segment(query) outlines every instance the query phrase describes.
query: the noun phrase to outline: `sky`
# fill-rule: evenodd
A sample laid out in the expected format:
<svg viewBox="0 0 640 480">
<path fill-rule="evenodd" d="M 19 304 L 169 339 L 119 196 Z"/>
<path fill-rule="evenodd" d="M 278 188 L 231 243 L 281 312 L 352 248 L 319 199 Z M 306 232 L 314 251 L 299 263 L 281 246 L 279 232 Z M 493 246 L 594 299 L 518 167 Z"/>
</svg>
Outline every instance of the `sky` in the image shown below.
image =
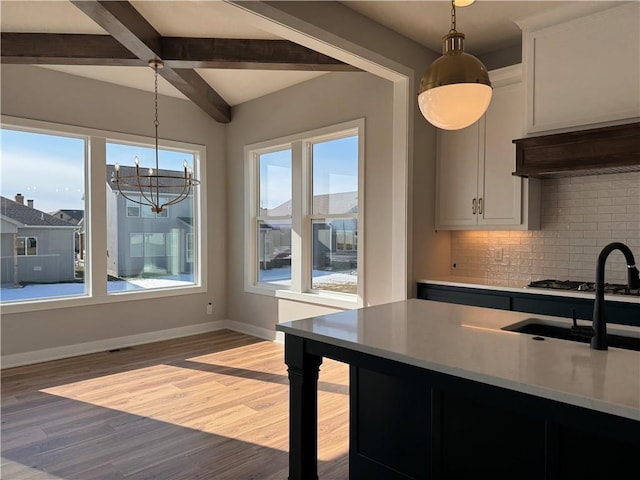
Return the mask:
<svg viewBox="0 0 640 480">
<path fill-rule="evenodd" d="M 352 192 L 358 190 L 358 136 L 352 136 L 341 139 L 313 144 L 313 195 L 319 195 L 330 193 Z M 261 155 L 261 183 L 260 196 L 261 208 L 273 209 L 291 199 L 291 153 L 288 149 Z"/>
<path fill-rule="evenodd" d="M 26 199 L 34 199 L 34 208 L 49 213 L 62 209 L 84 210 L 85 148 L 84 138 L 43 134 L 3 128 L 0 132 L 0 195 L 13 200 L 18 192 Z M 133 166 L 133 159 L 137 155 L 143 168 L 155 167 L 155 149 L 131 145 L 107 143 L 107 162 Z M 182 171 L 184 159 L 193 167 L 193 155 L 189 152 L 176 152 L 160 149 L 159 163 L 160 169 L 173 169 Z"/>
<path fill-rule="evenodd" d="M 84 210 L 84 183 L 85 179 L 84 138 L 43 134 L 4 128 L 0 130 L 0 195 L 13 200 L 19 192 L 28 200 L 34 200 L 34 208 L 49 213 L 62 209 Z M 315 195 L 357 191 L 358 173 L 358 140 L 356 136 L 314 144 L 313 187 Z M 261 188 L 262 208 L 275 208 L 290 199 L 291 185 L 290 150 L 285 150 L 263 155 L 265 169 L 261 174 L 261 179 L 268 178 L 269 188 Z M 139 156 L 141 168 L 155 168 L 155 148 L 133 145 L 107 143 L 107 162 L 111 164 L 118 163 L 123 166 L 134 166 L 134 156 Z M 160 149 L 159 168 L 182 171 L 184 160 L 192 167 L 194 163 L 193 153 Z"/>
</svg>

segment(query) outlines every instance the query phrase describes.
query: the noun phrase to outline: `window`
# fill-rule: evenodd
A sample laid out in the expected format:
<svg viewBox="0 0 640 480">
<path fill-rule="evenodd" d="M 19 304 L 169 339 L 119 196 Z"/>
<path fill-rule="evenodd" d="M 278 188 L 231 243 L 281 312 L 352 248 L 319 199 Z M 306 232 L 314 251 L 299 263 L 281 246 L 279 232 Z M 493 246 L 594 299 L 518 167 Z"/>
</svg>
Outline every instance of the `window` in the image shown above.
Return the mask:
<svg viewBox="0 0 640 480">
<path fill-rule="evenodd" d="M 181 202 L 167 206 L 159 213 L 152 212 L 150 206 L 137 203 L 144 200 L 144 195 L 133 190 L 121 192 L 108 188 L 107 198 L 112 214 L 107 224 L 108 242 L 117 256 L 109 264 L 107 273 L 110 278 L 135 284 L 138 289 L 156 289 L 158 285 L 175 286 L 187 286 L 196 284 L 194 265 L 197 254 L 193 242 L 188 246 L 186 241 L 181 243 L 179 239 L 194 233 L 194 216 L 197 211 L 194 194 Z M 155 149 L 137 144 L 111 141 L 106 144 L 107 175 L 111 177 L 116 163 L 120 165 L 121 172 L 135 169 L 134 158 L 138 158 L 140 169 L 155 168 Z M 160 174 L 180 176 L 184 170 L 183 162 L 191 166 L 197 161 L 197 152 L 178 148 L 159 148 Z M 122 284 L 108 281 L 108 291 L 116 293 L 122 291 Z M 118 246 L 124 232 L 129 233 L 129 245 Z M 160 204 L 171 202 L 171 194 L 160 195 Z"/>
<path fill-rule="evenodd" d="M 17 243 L 16 254 L 20 256 L 32 256 L 37 255 L 37 237 L 17 237 Z"/>
<path fill-rule="evenodd" d="M 291 227 L 292 187 L 291 148 L 258 154 L 257 159 L 259 171 L 259 208 L 256 220 L 258 259 L 258 282 L 285 285 L 291 285 Z"/>
<path fill-rule="evenodd" d="M 325 290 L 353 294 L 357 293 L 357 245 L 354 240 L 357 234 L 358 222 L 358 135 L 351 135 L 340 138 L 335 138 L 311 144 L 312 198 L 312 211 L 310 216 L 312 224 L 312 252 L 311 289 Z"/>
<path fill-rule="evenodd" d="M 363 291 L 359 266 L 362 251 L 358 236 L 362 237 L 361 230 L 363 169 L 362 150 L 365 121 L 359 120 L 336 126 L 245 147 L 246 157 L 249 163 L 247 185 L 250 201 L 247 211 L 248 226 L 245 289 L 252 292 L 290 297 L 300 295 L 307 301 L 330 304 L 362 302 Z"/>
<path fill-rule="evenodd" d="M 81 228 L 64 220 L 63 210 L 72 209 L 84 213 L 85 205 L 86 138 L 81 136 L 40 130 L 27 130 L 2 126 L 0 130 L 0 184 L 2 225 L 1 230 L 0 300 L 2 304 L 14 301 L 32 301 L 65 296 L 81 296 L 86 294 L 84 270 L 84 261 L 80 254 L 81 238 L 85 236 Z"/>
<path fill-rule="evenodd" d="M 133 167 L 133 158 L 138 155 L 141 167 L 151 168 L 151 158 L 155 162 L 154 139 L 2 116 L 0 152 L 2 156 L 0 171 L 2 201 L 2 253 L 0 302 L 13 312 L 48 308 L 43 299 L 65 297 L 64 301 L 74 305 L 104 302 L 111 295 L 111 300 L 184 294 L 204 291 L 202 280 L 205 263 L 200 247 L 206 245 L 205 230 L 200 227 L 207 217 L 201 206 L 207 196 L 201 185 L 184 201 L 166 207 L 160 214 L 153 213 L 148 206 L 129 200 L 116 189 L 111 180 L 115 162 L 123 168 Z M 159 149 L 159 164 L 165 172 L 184 171 L 183 161 L 187 161 L 200 179 L 204 174 L 205 147 L 183 143 L 163 141 Z M 96 240 L 94 232 L 106 232 L 108 238 Z M 140 199 L 140 192 L 129 192 L 130 199 Z M 172 194 L 162 196 L 162 202 L 171 202 Z M 93 264 L 102 273 L 101 278 L 90 268 Z M 90 293 L 85 285 L 90 278 L 92 286 Z M 107 270 L 105 275 L 103 258 L 107 258 Z"/>
</svg>

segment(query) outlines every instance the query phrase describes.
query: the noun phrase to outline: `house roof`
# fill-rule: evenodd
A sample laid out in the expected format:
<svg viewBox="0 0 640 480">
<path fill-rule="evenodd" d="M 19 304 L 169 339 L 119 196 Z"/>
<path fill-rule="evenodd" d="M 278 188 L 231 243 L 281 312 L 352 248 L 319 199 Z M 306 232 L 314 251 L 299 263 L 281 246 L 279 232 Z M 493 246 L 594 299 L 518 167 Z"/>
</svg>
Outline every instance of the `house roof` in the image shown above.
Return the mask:
<svg viewBox="0 0 640 480">
<path fill-rule="evenodd" d="M 61 209 L 51 213 L 52 216 L 56 216 L 61 213 L 63 213 L 67 216 L 74 220 L 75 222 L 79 222 L 83 219 L 84 215 L 84 210 L 62 209 Z"/>
<path fill-rule="evenodd" d="M 356 213 L 358 202 L 358 192 L 341 192 L 336 193 L 317 195 L 313 195 L 313 213 L 326 214 Z M 274 208 L 267 211 L 267 216 L 286 216 L 291 215 L 291 199 Z"/>
<path fill-rule="evenodd" d="M 16 223 L 26 226 L 65 226 L 70 227 L 74 226 L 73 224 L 31 207 L 23 205 L 7 198 L 0 196 L 0 214 Z"/>
</svg>

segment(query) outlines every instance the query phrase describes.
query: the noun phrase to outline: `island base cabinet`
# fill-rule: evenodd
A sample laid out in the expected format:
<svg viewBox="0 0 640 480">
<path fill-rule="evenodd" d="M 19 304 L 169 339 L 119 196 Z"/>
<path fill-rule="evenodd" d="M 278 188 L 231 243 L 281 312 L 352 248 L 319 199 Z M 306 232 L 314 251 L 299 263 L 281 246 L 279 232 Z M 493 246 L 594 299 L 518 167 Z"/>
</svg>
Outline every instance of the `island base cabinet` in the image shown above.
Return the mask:
<svg viewBox="0 0 640 480">
<path fill-rule="evenodd" d="M 394 363 L 392 368 L 371 370 L 356 366 L 351 366 L 350 383 L 350 479 L 467 479 L 480 478 L 525 480 L 530 479 L 607 479 L 630 478 L 627 472 L 638 472 L 638 460 L 640 453 L 640 422 L 589 410 L 464 379 Z"/>
</svg>

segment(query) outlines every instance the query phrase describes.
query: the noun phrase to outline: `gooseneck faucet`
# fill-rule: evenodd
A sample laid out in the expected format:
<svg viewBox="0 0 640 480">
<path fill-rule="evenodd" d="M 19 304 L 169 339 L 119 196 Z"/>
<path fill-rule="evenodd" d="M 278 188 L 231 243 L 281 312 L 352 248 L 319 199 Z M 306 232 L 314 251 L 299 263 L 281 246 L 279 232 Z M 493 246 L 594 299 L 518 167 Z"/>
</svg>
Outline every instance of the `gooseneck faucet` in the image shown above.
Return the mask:
<svg viewBox="0 0 640 480">
<path fill-rule="evenodd" d="M 591 340 L 591 348 L 598 350 L 608 350 L 607 340 L 606 321 L 604 296 L 605 274 L 605 264 L 609 254 L 615 250 L 619 250 L 624 254 L 627 265 L 627 288 L 632 289 L 636 289 L 640 288 L 640 275 L 638 269 L 636 268 L 634 256 L 628 246 L 619 242 L 613 242 L 603 248 L 598 257 L 596 270 L 595 297 L 593 319 L 593 326 L 594 334 Z"/>
</svg>

